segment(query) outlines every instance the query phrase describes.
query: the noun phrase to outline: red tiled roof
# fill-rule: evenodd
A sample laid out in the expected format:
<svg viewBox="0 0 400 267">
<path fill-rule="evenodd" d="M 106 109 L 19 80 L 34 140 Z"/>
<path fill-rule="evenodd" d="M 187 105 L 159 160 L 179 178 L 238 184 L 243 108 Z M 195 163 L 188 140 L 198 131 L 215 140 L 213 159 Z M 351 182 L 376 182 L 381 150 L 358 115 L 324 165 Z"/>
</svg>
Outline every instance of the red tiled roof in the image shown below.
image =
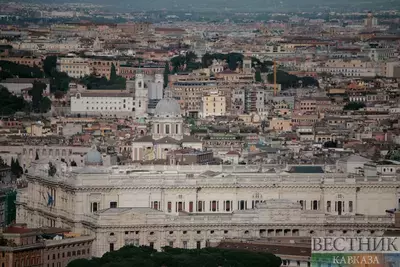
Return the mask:
<svg viewBox="0 0 400 267">
<path fill-rule="evenodd" d="M 227 155 L 239 155 L 240 157 L 240 153 L 239 153 L 235 151 L 230 151 L 225 154 Z"/>
</svg>

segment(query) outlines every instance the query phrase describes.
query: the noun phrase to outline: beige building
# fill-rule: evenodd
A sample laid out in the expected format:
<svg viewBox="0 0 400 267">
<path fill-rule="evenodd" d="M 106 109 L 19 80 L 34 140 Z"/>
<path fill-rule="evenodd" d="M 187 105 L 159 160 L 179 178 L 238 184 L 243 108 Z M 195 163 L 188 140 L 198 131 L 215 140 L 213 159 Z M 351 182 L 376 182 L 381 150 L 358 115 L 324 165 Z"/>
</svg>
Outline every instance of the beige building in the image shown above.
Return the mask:
<svg viewBox="0 0 400 267">
<path fill-rule="evenodd" d="M 68 57 L 58 58 L 57 63 L 59 72 L 64 72 L 68 74 L 68 76 L 75 78 L 80 78 L 91 74 L 90 66 L 89 63 L 89 59 L 72 56 Z"/>
<path fill-rule="evenodd" d="M 203 95 L 208 92 L 217 90 L 217 82 L 209 80 L 205 81 L 196 81 L 190 80 L 192 81 L 178 81 L 171 84 L 169 89 L 171 97 L 178 99 L 182 112 L 185 115 L 198 116 L 201 111 L 201 107 L 202 99 Z"/>
<path fill-rule="evenodd" d="M 270 123 L 269 129 L 272 130 L 279 132 L 288 132 L 292 130 L 292 120 L 289 118 L 278 117 L 274 117 L 269 121 Z"/>
<path fill-rule="evenodd" d="M 212 92 L 202 97 L 201 109 L 201 113 L 200 116 L 204 118 L 206 117 L 213 116 L 224 116 L 226 113 L 226 97 L 222 95 L 221 95 L 217 92 Z"/>
<path fill-rule="evenodd" d="M 349 77 L 374 77 L 379 74 L 380 70 L 379 69 L 379 64 L 377 64 L 368 60 L 360 59 L 330 59 L 323 63 L 318 67 L 313 70 L 320 73 L 323 72 L 329 73 L 335 75 L 341 75 Z"/>
</svg>

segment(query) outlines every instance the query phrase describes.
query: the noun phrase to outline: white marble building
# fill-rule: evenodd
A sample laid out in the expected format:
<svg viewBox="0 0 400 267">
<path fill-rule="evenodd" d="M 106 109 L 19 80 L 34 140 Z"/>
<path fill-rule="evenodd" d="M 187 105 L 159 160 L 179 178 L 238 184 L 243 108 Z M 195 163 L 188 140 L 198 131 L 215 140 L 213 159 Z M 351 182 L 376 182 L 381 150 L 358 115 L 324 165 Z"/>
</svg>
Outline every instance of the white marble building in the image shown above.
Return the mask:
<svg viewBox="0 0 400 267">
<path fill-rule="evenodd" d="M 17 223 L 27 223 L 29 227 L 53 226 L 70 228 L 75 232 L 96 236 L 93 249 L 97 257 L 113 248 L 117 249 L 129 243 L 140 245 L 151 245 L 158 249 L 167 246 L 194 248 L 217 242 L 225 238 L 260 238 L 270 236 L 351 235 L 381 235 L 394 221 L 384 210 L 397 207 L 400 197 L 399 192 L 400 178 L 396 176 L 384 176 L 374 179 L 358 176 L 349 178 L 347 174 L 335 173 L 288 173 L 281 170 L 279 166 L 247 166 L 240 165 L 218 166 L 168 166 L 154 165 L 101 167 L 101 156 L 93 149 L 85 158 L 86 167 L 73 169 L 59 164 L 55 177 L 48 177 L 47 166 L 33 165 L 27 174 L 28 187 L 19 192 L 17 202 Z M 273 167 L 276 172 L 269 172 Z"/>
<path fill-rule="evenodd" d="M 117 91 L 119 90 L 88 90 L 83 92 L 79 92 L 72 96 L 71 97 L 71 113 L 74 114 L 98 116 L 113 117 L 133 117 L 134 113 L 134 102 L 132 94 L 125 90 Z"/>
<path fill-rule="evenodd" d="M 154 116 L 149 120 L 151 125 L 151 135 L 142 137 L 137 139 L 132 142 L 132 161 L 147 161 L 159 159 L 166 159 L 168 152 L 174 150 L 181 148 L 192 148 L 202 150 L 203 148 L 202 142 L 190 136 L 184 135 L 183 120 L 179 104 L 175 99 L 165 98 L 159 101 L 156 107 Z"/>
</svg>

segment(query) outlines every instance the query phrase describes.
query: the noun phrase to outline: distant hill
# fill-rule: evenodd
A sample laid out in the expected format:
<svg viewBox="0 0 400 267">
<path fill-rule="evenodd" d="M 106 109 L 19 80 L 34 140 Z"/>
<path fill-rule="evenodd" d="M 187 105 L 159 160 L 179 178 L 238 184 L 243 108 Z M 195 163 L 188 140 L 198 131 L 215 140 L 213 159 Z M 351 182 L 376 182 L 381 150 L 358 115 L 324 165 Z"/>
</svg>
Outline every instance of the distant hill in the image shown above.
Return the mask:
<svg viewBox="0 0 400 267">
<path fill-rule="evenodd" d="M 270 11 L 288 10 L 295 11 L 313 11 L 313 9 L 343 8 L 344 12 L 346 7 L 361 8 L 370 9 L 393 8 L 400 5 L 400 1 L 396 0 L 315 0 L 304 0 L 300 1 L 296 0 L 248 0 L 244 1 L 240 0 L 203 0 L 201 1 L 195 0 L 121 0 L 116 2 L 112 0 L 81 0 L 80 3 L 91 3 L 104 5 L 117 6 L 115 5 L 126 7 L 135 10 L 157 10 L 180 11 L 184 10 L 193 11 L 213 11 L 217 12 L 222 11 Z M 13 1 L 16 2 L 35 2 L 58 3 L 79 2 L 73 0 L 69 1 L 59 0 L 27 0 L 25 1 Z M 0 0 L 0 2 L 10 2 L 8 1 Z"/>
</svg>

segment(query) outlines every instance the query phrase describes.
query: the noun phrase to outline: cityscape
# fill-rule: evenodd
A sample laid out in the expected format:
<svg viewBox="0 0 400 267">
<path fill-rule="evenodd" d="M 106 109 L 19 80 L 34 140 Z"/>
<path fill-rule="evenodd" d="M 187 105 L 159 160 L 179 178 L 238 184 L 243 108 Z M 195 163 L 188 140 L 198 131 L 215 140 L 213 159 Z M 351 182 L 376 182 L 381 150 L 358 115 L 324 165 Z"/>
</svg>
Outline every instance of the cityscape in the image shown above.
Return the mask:
<svg viewBox="0 0 400 267">
<path fill-rule="evenodd" d="M 175 267 L 245 267 L 249 266 L 288 267 L 400 266 L 400 240 L 400 176 L 400 1 L 348 1 L 308 0 L 300 3 L 292 1 L 235 1 L 209 0 L 197 2 L 176 0 L 119 2 L 100 1 L 69 3 L 48 1 L 0 2 L 0 267 L 126 267 L 130 266 Z M 348 242 L 347 254 L 341 255 L 338 243 L 341 239 Z M 352 242 L 359 242 L 359 251 L 354 251 Z"/>
</svg>

